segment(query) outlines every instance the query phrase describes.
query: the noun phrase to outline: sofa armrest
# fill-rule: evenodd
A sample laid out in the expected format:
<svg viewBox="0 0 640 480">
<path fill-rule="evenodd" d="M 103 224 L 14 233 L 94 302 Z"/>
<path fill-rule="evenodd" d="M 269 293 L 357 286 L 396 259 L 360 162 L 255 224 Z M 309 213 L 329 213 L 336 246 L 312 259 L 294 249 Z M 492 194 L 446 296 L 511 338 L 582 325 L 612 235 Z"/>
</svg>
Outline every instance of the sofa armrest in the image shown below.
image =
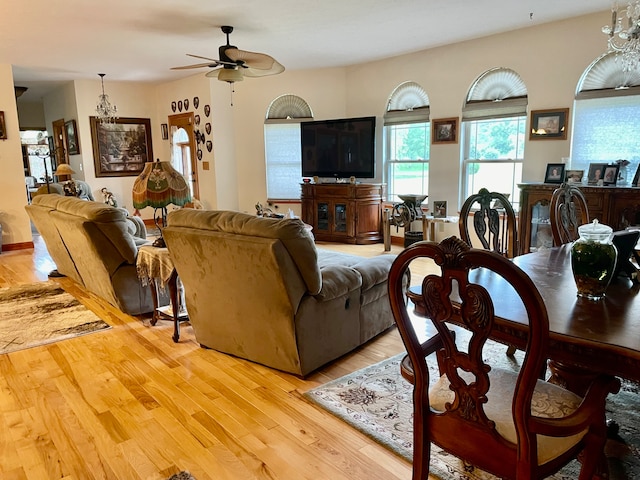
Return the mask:
<svg viewBox="0 0 640 480">
<path fill-rule="evenodd" d="M 320 301 L 325 301 L 340 297 L 345 295 L 352 291 L 361 289 L 362 283 L 362 277 L 359 272 L 352 268 L 338 265 L 332 265 L 321 268 L 322 285 L 321 290 L 318 294 L 313 296 Z"/>
</svg>

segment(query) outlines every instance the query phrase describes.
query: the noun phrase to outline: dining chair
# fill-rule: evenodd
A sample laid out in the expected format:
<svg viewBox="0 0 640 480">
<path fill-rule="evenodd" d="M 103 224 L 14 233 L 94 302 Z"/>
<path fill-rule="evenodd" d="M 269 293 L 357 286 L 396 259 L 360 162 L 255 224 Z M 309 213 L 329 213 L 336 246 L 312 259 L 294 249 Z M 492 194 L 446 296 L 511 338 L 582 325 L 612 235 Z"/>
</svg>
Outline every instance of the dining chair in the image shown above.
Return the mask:
<svg viewBox="0 0 640 480">
<path fill-rule="evenodd" d="M 517 238 L 516 216 L 512 206 L 506 195 L 496 192 L 490 192 L 485 188 L 481 188 L 478 193 L 467 198 L 461 209 L 459 220 L 460 237 L 470 246 L 474 246 L 473 237 L 469 228 L 469 217 L 473 210 L 473 230 L 475 237 L 480 243 L 484 249 L 497 252 L 510 259 L 519 254 L 519 248 Z M 510 356 L 514 354 L 516 350 L 515 346 L 509 345 L 506 353 Z"/>
<path fill-rule="evenodd" d="M 515 212 L 506 195 L 496 192 L 490 192 L 485 188 L 481 188 L 478 193 L 470 196 L 466 199 L 460 211 L 459 222 L 459 228 L 460 236 L 468 245 L 473 246 L 479 243 L 484 249 L 497 252 L 510 259 L 519 254 Z M 472 215 L 473 231 L 469 227 L 469 219 Z"/>
<path fill-rule="evenodd" d="M 568 183 L 564 183 L 559 187 L 553 191 L 549 206 L 550 221 L 554 245 L 555 246 L 574 241 L 579 237 L 578 232 L 578 227 L 589 222 L 589 216 L 587 202 L 581 190 L 574 185 Z"/>
<path fill-rule="evenodd" d="M 504 479 L 541 479 L 553 474 L 578 456 L 581 463 L 580 480 L 591 479 L 595 471 L 607 473 L 604 449 L 606 439 L 605 402 L 607 395 L 619 391 L 620 383 L 616 377 L 601 375 L 594 380 L 584 398 L 538 378 L 549 343 L 549 323 L 546 308 L 534 282 L 516 265 L 498 253 L 470 247 L 459 238 L 449 237 L 439 244 L 428 242 L 414 244 L 398 254 L 390 270 L 388 288 L 393 315 L 407 352 L 401 364 L 401 373 L 413 386 L 413 480 L 428 480 L 432 444 L 476 467 Z M 482 351 L 494 328 L 494 300 L 484 287 L 473 281 L 486 270 L 494 272 L 514 288 L 528 315 L 527 344 L 519 372 L 501 369 L 489 363 Z M 428 275 L 423 282 L 422 293 L 428 316 L 439 333 L 439 344 L 435 349 L 443 376 L 430 382 L 426 356 L 435 350 L 422 345 L 404 303 L 403 275 L 414 259 L 430 258 L 439 266 L 440 272 Z M 465 342 L 448 334 L 451 324 L 462 326 L 470 332 L 470 339 Z"/>
</svg>

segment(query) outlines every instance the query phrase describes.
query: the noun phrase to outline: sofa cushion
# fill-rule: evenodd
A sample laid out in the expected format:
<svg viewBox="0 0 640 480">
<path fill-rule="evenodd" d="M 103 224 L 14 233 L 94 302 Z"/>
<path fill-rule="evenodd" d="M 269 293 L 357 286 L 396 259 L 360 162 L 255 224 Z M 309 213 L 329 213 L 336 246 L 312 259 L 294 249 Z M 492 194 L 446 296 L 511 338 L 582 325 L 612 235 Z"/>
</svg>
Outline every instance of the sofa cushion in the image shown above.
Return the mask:
<svg viewBox="0 0 640 480">
<path fill-rule="evenodd" d="M 170 226 L 209 230 L 238 235 L 276 239 L 280 240 L 298 268 L 310 294 L 315 295 L 320 293 L 322 286 L 322 278 L 318 266 L 316 249 L 313 239 L 301 219 L 285 219 L 265 218 L 238 212 L 181 209 L 170 212 L 168 216 L 168 225 Z"/>
<path fill-rule="evenodd" d="M 391 265 L 395 259 L 395 255 L 380 255 L 373 257 L 364 257 L 326 250 L 318 247 L 318 263 L 321 268 L 327 265 L 339 265 L 349 267 L 359 272 L 362 277 L 362 289 L 363 293 L 377 285 L 386 283 Z"/>
</svg>

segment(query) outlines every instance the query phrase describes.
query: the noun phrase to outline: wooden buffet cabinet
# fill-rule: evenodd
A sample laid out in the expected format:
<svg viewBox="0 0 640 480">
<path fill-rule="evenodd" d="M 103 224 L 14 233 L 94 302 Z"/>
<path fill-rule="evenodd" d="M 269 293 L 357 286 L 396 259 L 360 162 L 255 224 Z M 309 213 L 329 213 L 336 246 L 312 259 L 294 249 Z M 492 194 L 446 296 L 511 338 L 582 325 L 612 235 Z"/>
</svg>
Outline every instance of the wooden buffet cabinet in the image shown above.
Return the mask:
<svg viewBox="0 0 640 480">
<path fill-rule="evenodd" d="M 549 220 L 549 204 L 553 191 L 560 186 L 556 184 L 532 183 L 518 184 L 520 188 L 519 239 L 521 254 L 552 246 L 551 226 Z M 590 220 L 597 219 L 601 222 L 612 227 L 614 231 L 623 229 L 629 226 L 640 224 L 640 188 L 632 187 L 596 186 L 578 185 L 586 198 Z"/>
<path fill-rule="evenodd" d="M 358 244 L 368 244 L 377 243 L 383 241 L 382 230 L 382 202 L 385 194 L 384 190 L 385 184 L 309 183 L 302 183 L 301 212 L 302 220 L 313 227 L 313 233 L 316 240 Z"/>
</svg>

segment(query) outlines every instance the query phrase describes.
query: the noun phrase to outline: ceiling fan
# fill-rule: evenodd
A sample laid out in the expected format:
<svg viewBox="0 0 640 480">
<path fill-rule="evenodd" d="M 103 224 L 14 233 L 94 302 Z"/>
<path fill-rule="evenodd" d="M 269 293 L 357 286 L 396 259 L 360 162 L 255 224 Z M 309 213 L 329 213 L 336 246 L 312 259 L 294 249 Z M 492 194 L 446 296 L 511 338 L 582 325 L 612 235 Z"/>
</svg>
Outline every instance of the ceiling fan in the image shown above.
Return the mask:
<svg viewBox="0 0 640 480">
<path fill-rule="evenodd" d="M 284 66 L 282 65 L 269 55 L 242 50 L 230 44 L 229 36 L 233 31 L 233 26 L 222 26 L 221 29 L 226 36 L 226 45 L 219 46 L 219 59 L 214 59 L 191 54 L 186 54 L 191 57 L 205 60 L 207 62 L 178 67 L 173 67 L 172 70 L 190 69 L 207 67 L 213 69 L 205 75 L 208 77 L 217 77 L 218 80 L 227 82 L 231 84 L 235 82 L 242 81 L 244 77 L 258 77 L 279 74 L 285 70 Z"/>
</svg>

